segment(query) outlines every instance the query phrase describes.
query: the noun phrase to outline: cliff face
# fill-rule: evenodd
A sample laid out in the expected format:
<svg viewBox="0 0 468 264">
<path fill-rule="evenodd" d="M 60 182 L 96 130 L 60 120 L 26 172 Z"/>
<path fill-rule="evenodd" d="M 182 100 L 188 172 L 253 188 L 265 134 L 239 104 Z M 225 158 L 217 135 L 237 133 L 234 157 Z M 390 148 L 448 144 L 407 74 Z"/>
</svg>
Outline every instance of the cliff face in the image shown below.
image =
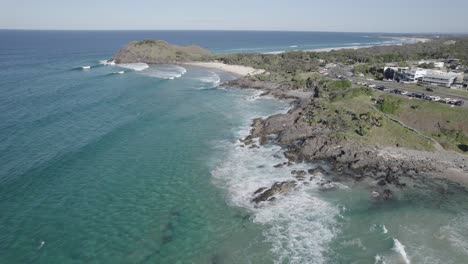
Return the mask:
<svg viewBox="0 0 468 264">
<path fill-rule="evenodd" d="M 164 41 L 158 40 L 144 40 L 142 41 L 135 41 L 131 42 L 117 53 L 114 56 L 116 63 L 134 63 L 141 62 L 151 64 L 164 64 L 193 61 L 200 61 L 208 58 L 213 55 L 210 51 L 197 46 L 180 46 L 172 45 Z"/>
</svg>

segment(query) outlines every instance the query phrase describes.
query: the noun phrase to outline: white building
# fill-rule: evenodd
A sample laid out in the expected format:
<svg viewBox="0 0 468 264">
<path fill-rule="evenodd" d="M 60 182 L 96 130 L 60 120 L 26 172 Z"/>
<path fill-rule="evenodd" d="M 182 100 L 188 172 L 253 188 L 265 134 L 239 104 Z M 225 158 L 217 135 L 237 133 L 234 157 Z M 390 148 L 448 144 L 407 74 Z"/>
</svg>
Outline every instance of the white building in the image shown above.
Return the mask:
<svg viewBox="0 0 468 264">
<path fill-rule="evenodd" d="M 429 73 L 423 77 L 422 82 L 426 84 L 442 86 L 449 88 L 450 87 L 455 83 L 459 83 L 463 82 L 463 74 L 459 73 L 449 72 L 433 71 L 429 71 Z"/>
<path fill-rule="evenodd" d="M 428 70 L 426 69 L 414 68 L 410 69 L 406 68 L 401 68 L 400 70 L 396 72 L 396 77 L 393 78 L 397 78 L 401 81 L 408 82 L 415 82 L 422 81 L 423 77 L 428 74 Z"/>
<path fill-rule="evenodd" d="M 447 72 L 442 71 L 438 70 L 432 70 L 417 68 L 408 69 L 404 68 L 399 68 L 395 73 L 394 79 L 397 79 L 404 82 L 415 82 L 413 83 L 421 82 L 425 84 L 441 86 L 450 88 L 449 87 L 456 83 L 462 83 L 464 78 L 463 73 Z"/>
</svg>

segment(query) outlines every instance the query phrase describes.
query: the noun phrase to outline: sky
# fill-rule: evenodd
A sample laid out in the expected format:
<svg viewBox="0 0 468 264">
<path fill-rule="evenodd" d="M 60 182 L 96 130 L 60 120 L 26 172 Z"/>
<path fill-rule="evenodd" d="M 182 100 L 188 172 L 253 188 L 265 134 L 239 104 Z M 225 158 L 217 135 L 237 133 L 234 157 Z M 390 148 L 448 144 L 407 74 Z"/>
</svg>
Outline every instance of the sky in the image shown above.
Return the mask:
<svg viewBox="0 0 468 264">
<path fill-rule="evenodd" d="M 80 0 L 76 1 L 58 0 L 0 0 L 0 29 L 55 29 L 78 30 L 276 30 L 299 31 L 371 32 L 418 33 L 468 33 L 468 0 L 387 0 L 280 0 L 233 0 L 229 1 L 217 0 L 175 0 L 171 1 L 147 0 Z"/>
</svg>

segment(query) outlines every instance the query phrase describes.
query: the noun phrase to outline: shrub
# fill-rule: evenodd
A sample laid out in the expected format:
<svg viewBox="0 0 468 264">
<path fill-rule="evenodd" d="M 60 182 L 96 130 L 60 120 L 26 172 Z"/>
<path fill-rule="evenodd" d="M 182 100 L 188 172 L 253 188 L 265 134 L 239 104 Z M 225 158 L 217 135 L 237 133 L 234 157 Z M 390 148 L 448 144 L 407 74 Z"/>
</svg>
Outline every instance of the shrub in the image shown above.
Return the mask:
<svg viewBox="0 0 468 264">
<path fill-rule="evenodd" d="M 386 96 L 383 101 L 383 102 L 378 105 L 378 108 L 382 111 L 386 113 L 393 114 L 395 114 L 399 107 L 400 107 L 401 101 L 399 98 L 392 96 Z"/>
</svg>

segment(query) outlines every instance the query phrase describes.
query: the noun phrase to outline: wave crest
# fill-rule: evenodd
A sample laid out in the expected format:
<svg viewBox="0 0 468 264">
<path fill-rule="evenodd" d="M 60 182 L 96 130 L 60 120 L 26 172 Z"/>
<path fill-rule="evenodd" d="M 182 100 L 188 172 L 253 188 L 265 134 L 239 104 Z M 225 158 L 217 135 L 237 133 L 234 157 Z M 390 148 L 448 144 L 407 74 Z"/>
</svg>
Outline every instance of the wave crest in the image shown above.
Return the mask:
<svg viewBox="0 0 468 264">
<path fill-rule="evenodd" d="M 149 68 L 149 65 L 145 63 L 125 63 L 123 64 L 115 64 L 118 66 L 123 68 L 130 69 L 136 71 L 141 71 L 146 69 Z"/>
<path fill-rule="evenodd" d="M 144 72 L 144 75 L 161 79 L 173 80 L 174 79 L 182 77 L 187 71 L 186 69 L 180 66 L 174 65 L 156 65 L 158 66 L 153 66 Z"/>
</svg>

